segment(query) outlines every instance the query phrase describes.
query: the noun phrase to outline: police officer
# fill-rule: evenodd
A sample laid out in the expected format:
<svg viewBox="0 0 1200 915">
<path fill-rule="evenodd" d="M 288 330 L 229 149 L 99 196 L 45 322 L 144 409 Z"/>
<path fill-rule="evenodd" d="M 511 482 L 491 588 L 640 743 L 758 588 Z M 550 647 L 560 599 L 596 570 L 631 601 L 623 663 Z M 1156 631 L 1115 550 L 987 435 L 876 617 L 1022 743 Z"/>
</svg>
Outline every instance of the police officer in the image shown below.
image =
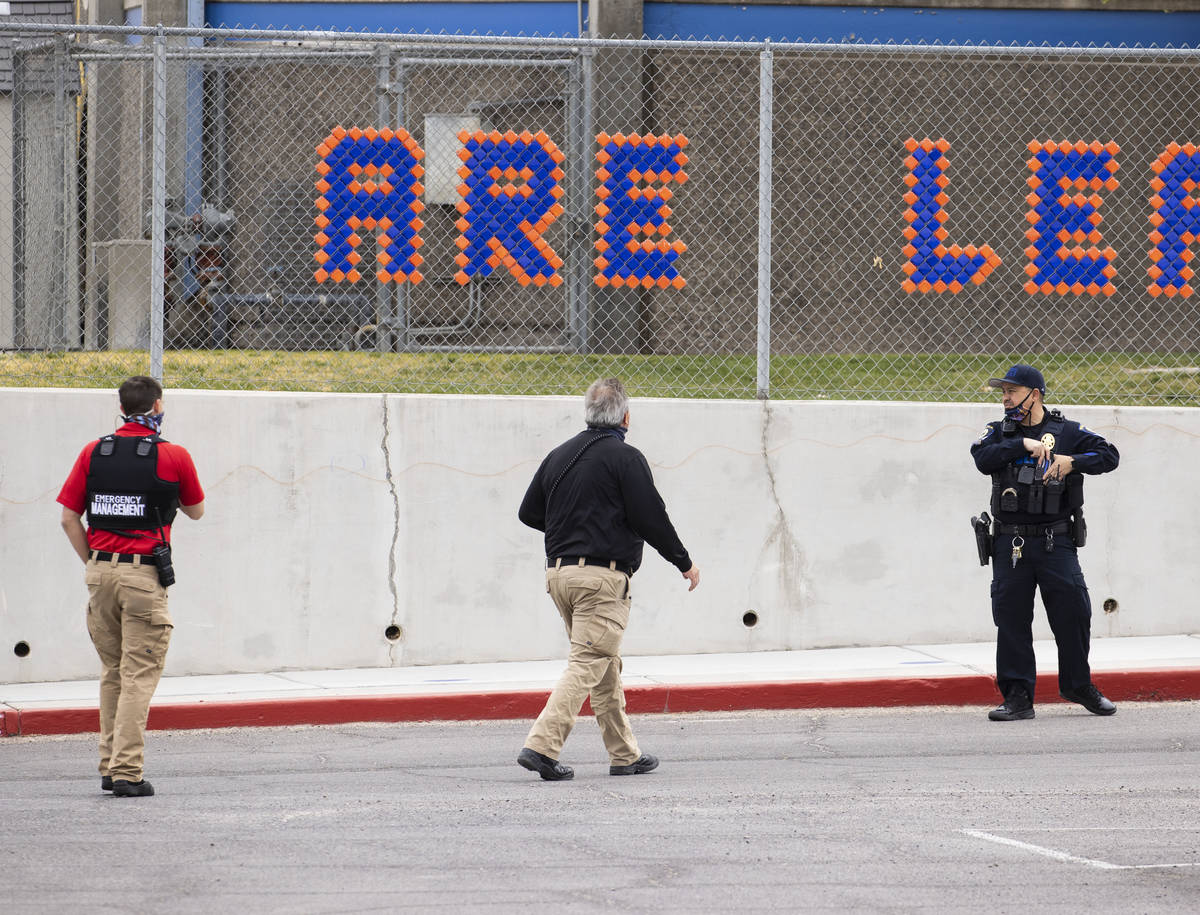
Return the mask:
<svg viewBox="0 0 1200 915">
<path fill-rule="evenodd" d="M 1113 715 L 1116 707 L 1092 684 L 1089 663 L 1091 605 L 1076 551 L 1087 539 L 1083 516 L 1083 474 L 1101 474 L 1117 468 L 1118 450 L 1096 433 L 1044 407 L 1045 383 L 1041 372 L 1029 365 L 1013 365 L 1003 378 L 989 378 L 989 386 L 1001 389 L 1005 420 L 990 423 L 981 438 L 970 448 L 978 470 L 992 477 L 993 549 L 992 613 L 997 630 L 996 683 L 1005 701 L 988 715 L 992 721 L 1009 721 L 1033 718 L 1036 671 L 1032 634 L 1034 591 L 1039 588 L 1058 650 L 1060 695 L 1098 715 Z"/>
<path fill-rule="evenodd" d="M 63 505 L 61 524 L 72 547 L 86 567 L 85 580 L 89 594 L 87 629 L 103 665 L 100 686 L 100 786 L 119 797 L 151 797 L 155 790 L 143 776 L 145 728 L 150 700 L 159 682 L 173 626 L 167 605 L 167 586 L 174 580 L 169 551 L 171 524 L 177 508 L 194 520 L 204 514 L 204 496 L 190 453 L 160 437 L 163 414 L 163 390 L 157 379 L 135 375 L 120 385 L 119 400 L 123 423 L 115 432 L 87 445 L 80 453 L 56 501 Z M 86 531 L 81 520 L 84 512 L 89 516 Z"/>
<path fill-rule="evenodd" d="M 644 774 L 658 767 L 658 758 L 640 751 L 625 711 L 619 650 L 630 612 L 630 578 L 641 564 L 643 541 L 648 542 L 688 580 L 690 592 L 698 585 L 700 574 L 679 539 L 657 491 L 645 456 L 624 441 L 629 422 L 628 398 L 619 379 L 611 378 L 594 382 L 584 396 L 587 429 L 554 450 L 541 462 L 518 511 L 521 522 L 545 533 L 546 586 L 562 618 L 571 642 L 567 667 L 527 737 L 517 763 L 547 780 L 572 779 L 574 771 L 557 760 L 585 699 L 588 695 L 610 759 L 610 775 Z"/>
</svg>

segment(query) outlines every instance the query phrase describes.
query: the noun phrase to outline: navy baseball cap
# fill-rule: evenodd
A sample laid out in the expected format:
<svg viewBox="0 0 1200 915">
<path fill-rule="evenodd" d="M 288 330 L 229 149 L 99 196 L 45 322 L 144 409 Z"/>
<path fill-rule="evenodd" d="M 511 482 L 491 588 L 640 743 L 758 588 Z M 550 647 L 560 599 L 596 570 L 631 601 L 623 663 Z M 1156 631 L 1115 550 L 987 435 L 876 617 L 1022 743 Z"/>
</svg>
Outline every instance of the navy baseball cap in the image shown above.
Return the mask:
<svg viewBox="0 0 1200 915">
<path fill-rule="evenodd" d="M 1003 378 L 989 378 L 988 386 L 998 388 L 1007 383 L 1038 390 L 1045 395 L 1045 382 L 1041 372 L 1029 365 L 1018 364 L 1011 367 Z"/>
</svg>

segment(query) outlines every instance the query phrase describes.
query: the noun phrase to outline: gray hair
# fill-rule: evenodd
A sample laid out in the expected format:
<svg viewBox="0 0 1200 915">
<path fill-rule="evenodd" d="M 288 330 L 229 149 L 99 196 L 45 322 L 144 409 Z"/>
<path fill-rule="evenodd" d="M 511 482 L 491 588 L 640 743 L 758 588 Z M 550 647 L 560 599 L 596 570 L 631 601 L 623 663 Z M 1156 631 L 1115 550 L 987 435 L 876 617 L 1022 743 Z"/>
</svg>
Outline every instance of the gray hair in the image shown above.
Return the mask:
<svg viewBox="0 0 1200 915">
<path fill-rule="evenodd" d="M 588 425 L 619 428 L 628 410 L 628 397 L 620 380 L 616 378 L 598 379 L 590 385 L 585 396 L 585 419 Z"/>
</svg>

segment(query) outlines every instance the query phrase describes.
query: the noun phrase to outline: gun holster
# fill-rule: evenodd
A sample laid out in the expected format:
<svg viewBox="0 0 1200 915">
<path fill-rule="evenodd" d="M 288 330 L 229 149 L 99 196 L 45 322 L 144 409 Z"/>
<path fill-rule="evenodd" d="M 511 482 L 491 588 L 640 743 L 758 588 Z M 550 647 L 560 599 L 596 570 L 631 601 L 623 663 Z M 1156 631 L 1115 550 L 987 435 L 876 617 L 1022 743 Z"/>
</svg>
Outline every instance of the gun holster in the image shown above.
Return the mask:
<svg viewBox="0 0 1200 915">
<path fill-rule="evenodd" d="M 1081 548 L 1085 546 L 1087 541 L 1087 525 L 1083 515 L 1082 506 L 1073 510 L 1071 520 L 1071 536 L 1077 548 Z"/>
<path fill-rule="evenodd" d="M 992 520 L 986 511 L 977 516 L 973 516 L 970 520 L 974 531 L 980 565 L 988 566 L 993 550 Z"/>
</svg>

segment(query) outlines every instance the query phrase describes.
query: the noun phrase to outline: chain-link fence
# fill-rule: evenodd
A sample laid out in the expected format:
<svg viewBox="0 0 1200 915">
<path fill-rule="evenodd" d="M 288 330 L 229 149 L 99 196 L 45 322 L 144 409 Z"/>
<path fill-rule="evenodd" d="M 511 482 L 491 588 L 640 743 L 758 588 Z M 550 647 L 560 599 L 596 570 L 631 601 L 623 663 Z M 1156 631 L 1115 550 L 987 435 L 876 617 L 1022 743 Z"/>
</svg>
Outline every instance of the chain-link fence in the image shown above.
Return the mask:
<svg viewBox="0 0 1200 915">
<path fill-rule="evenodd" d="M 1043 366 L 1058 402 L 1200 403 L 1200 357 L 1190 263 L 1200 222 L 1195 190 L 1200 177 L 1200 52 L 1126 49 L 972 48 L 453 38 L 99 27 L 36 31 L 16 24 L 1 32 L 12 56 L 12 92 L 0 94 L 0 154 L 11 162 L 11 207 L 0 201 L 4 257 L 0 280 L 0 384 L 113 386 L 127 373 L 153 371 L 172 387 L 576 394 L 597 373 L 620 373 L 639 395 L 977 400 L 984 378 L 1020 358 Z"/>
</svg>

